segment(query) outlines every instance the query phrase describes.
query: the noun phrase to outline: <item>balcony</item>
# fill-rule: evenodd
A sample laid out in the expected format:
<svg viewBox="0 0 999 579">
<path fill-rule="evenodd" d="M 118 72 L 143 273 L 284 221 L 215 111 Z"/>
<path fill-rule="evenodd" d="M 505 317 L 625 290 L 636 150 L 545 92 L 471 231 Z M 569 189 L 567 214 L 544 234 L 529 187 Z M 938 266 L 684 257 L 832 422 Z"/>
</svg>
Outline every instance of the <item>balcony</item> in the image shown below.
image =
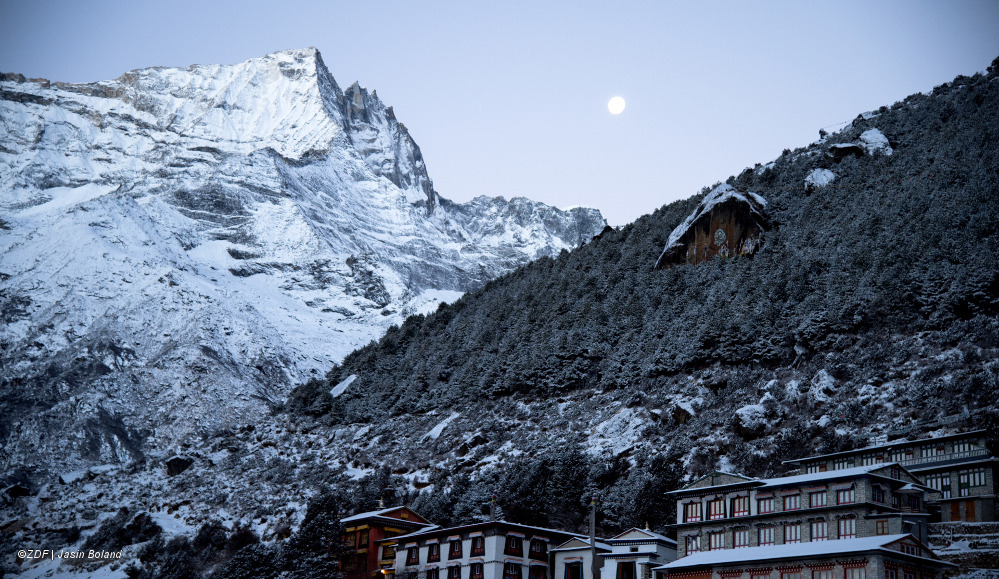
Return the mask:
<svg viewBox="0 0 999 579">
<path fill-rule="evenodd" d="M 958 452 L 925 457 L 916 457 L 898 461 L 903 466 L 910 466 L 940 462 L 947 462 L 988 455 L 987 449 L 981 448 L 977 448 L 968 451 Z"/>
</svg>

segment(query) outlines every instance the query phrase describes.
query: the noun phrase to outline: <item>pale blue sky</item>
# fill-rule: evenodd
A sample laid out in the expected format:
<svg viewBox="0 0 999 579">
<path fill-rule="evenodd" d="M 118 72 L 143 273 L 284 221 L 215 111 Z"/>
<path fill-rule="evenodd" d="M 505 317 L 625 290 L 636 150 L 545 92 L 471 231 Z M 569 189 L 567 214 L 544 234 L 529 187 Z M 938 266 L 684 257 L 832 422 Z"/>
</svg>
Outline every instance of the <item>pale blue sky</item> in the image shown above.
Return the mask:
<svg viewBox="0 0 999 579">
<path fill-rule="evenodd" d="M 612 224 L 623 224 L 672 200 L 690 196 L 702 187 L 816 139 L 820 129 L 966 74 L 983 71 L 999 53 L 999 2 L 701 2 L 682 4 L 659 2 L 254 2 L 215 3 L 208 1 L 135 2 L 0 1 L 0 70 L 77 83 L 114 78 L 128 70 L 143 67 L 237 62 L 281 49 L 315 46 L 343 88 L 357 80 L 391 105 L 422 149 L 439 193 L 458 202 L 480 195 L 525 196 L 561 207 L 578 204 L 598 207 Z M 621 116 L 611 116 L 605 105 L 612 96 L 624 96 L 628 106 Z"/>
</svg>

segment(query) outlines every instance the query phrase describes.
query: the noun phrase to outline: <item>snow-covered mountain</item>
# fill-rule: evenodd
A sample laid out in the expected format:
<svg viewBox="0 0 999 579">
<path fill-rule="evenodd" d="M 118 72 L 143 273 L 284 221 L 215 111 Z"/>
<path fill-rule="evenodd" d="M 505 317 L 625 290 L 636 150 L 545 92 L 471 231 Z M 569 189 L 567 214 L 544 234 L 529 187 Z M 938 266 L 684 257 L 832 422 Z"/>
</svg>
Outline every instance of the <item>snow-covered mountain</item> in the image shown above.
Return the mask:
<svg viewBox="0 0 999 579">
<path fill-rule="evenodd" d="M 437 196 L 418 147 L 390 108 L 356 83 L 342 92 L 315 48 L 279 52 L 239 64 L 142 69 L 102 83 L 64 84 L 4 73 L 0 81 L 0 396 L 0 471 L 40 471 L 142 458 L 144 448 L 168 444 L 198 430 L 251 421 L 282 400 L 290 386 L 324 374 L 331 364 L 412 314 L 429 311 L 534 258 L 574 248 L 600 232 L 607 224 L 596 209 L 560 210 L 522 198 L 480 198 L 460 205 Z"/>
</svg>

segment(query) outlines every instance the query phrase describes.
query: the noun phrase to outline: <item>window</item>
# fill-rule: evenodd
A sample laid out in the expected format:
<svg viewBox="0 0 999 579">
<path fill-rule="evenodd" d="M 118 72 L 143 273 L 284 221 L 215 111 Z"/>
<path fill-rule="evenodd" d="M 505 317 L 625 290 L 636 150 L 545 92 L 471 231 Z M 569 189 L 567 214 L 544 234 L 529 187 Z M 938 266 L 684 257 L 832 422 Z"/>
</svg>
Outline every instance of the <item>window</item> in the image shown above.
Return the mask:
<svg viewBox="0 0 999 579">
<path fill-rule="evenodd" d="M 844 579 L 866 579 L 866 571 L 865 567 L 852 567 L 844 569 Z"/>
<path fill-rule="evenodd" d="M 919 512 L 920 508 L 919 505 L 919 501 L 920 501 L 919 497 L 913 496 L 908 496 L 907 499 L 907 507 L 909 511 L 915 512 Z"/>
<path fill-rule="evenodd" d="M 749 515 L 749 497 L 738 497 L 733 500 L 733 516 L 737 517 Z"/>
<path fill-rule="evenodd" d="M 454 559 L 462 557 L 462 543 L 460 539 L 455 540 L 451 540 L 449 543 L 449 559 Z"/>
<path fill-rule="evenodd" d="M 794 494 L 796 495 L 790 495 L 783 497 L 783 507 L 785 511 L 794 510 L 800 509 L 800 495 Z"/>
<path fill-rule="evenodd" d="M 890 477 L 894 479 L 898 480 L 901 478 L 900 469 L 896 467 L 891 467 L 890 470 Z"/>
<path fill-rule="evenodd" d="M 840 470 L 855 467 L 854 458 L 850 457 L 848 458 L 842 458 L 834 460 L 834 470 Z"/>
<path fill-rule="evenodd" d="M 687 554 L 695 553 L 700 551 L 700 536 L 688 536 L 685 538 L 686 544 L 686 550 Z"/>
<path fill-rule="evenodd" d="M 826 499 L 827 493 L 824 491 L 815 492 L 809 493 L 809 506 L 812 508 L 822 507 L 826 506 Z"/>
<path fill-rule="evenodd" d="M 751 574 L 751 579 L 770 579 L 771 575 L 768 573 L 765 574 Z"/>
<path fill-rule="evenodd" d="M 916 579 L 916 575 L 914 570 L 908 568 L 903 571 L 903 579 Z"/>
<path fill-rule="evenodd" d="M 758 499 L 758 513 L 762 514 L 774 512 L 774 498 L 769 498 L 765 499 Z"/>
<path fill-rule="evenodd" d="M 913 555 L 919 555 L 919 548 L 915 545 L 907 542 L 903 542 L 900 544 L 902 553 Z"/>
<path fill-rule="evenodd" d="M 744 548 L 749 547 L 749 529 L 741 529 L 733 531 L 733 538 L 734 548 Z"/>
<path fill-rule="evenodd" d="M 631 547 L 630 546 L 629 551 L 633 553 L 637 553 L 638 551 L 638 547 Z"/>
<path fill-rule="evenodd" d="M 411 547 L 407 549 L 406 566 L 419 565 L 419 549 L 416 547 Z"/>
<path fill-rule="evenodd" d="M 806 466 L 806 474 L 814 474 L 820 472 L 819 469 L 819 464 L 817 463 L 811 463 Z"/>
<path fill-rule="evenodd" d="M 583 579 L 583 571 L 581 562 L 574 562 L 570 563 L 565 563 L 565 572 L 564 579 Z"/>
<path fill-rule="evenodd" d="M 710 532 L 709 535 L 709 549 L 711 551 L 724 549 L 724 534 L 721 532 Z"/>
<path fill-rule="evenodd" d="M 758 530 L 758 542 L 759 546 L 767 546 L 775 544 L 774 537 L 774 527 L 760 527 Z"/>
<path fill-rule="evenodd" d="M 801 579 L 801 575 L 800 570 L 796 572 L 781 572 L 781 579 Z"/>
<path fill-rule="evenodd" d="M 885 535 L 890 534 L 889 529 L 889 521 L 885 520 L 876 520 L 876 535 Z"/>
<path fill-rule="evenodd" d="M 972 450 L 973 446 L 971 440 L 961 440 L 953 443 L 953 452 L 955 453 L 968 452 Z"/>
<path fill-rule="evenodd" d="M 368 547 L 369 543 L 369 529 L 364 529 L 360 531 L 359 530 L 358 548 L 364 548 Z"/>
<path fill-rule="evenodd" d="M 709 519 L 720 519 L 725 518 L 724 507 L 724 499 L 716 499 L 708 502 L 709 514 Z"/>
<path fill-rule="evenodd" d="M 382 560 L 394 559 L 396 555 L 396 546 L 384 546 L 382 550 Z"/>
<path fill-rule="evenodd" d="M 482 579 L 484 575 L 484 565 L 481 563 L 474 563 L 470 565 L 470 579 Z"/>
<path fill-rule="evenodd" d="M 547 575 L 547 567 L 539 565 L 532 565 L 529 569 L 529 579 L 546 579 Z"/>
<path fill-rule="evenodd" d="M 832 579 L 832 569 L 825 569 L 823 570 L 812 570 L 812 579 Z"/>
<path fill-rule="evenodd" d="M 872 454 L 866 454 L 861 457 L 861 466 L 868 466 L 876 464 L 880 462 L 878 455 Z"/>
<path fill-rule="evenodd" d="M 522 567 L 520 564 L 512 563 L 504 563 L 503 579 L 522 579 L 521 568 Z"/>
<path fill-rule="evenodd" d="M 885 493 L 883 488 L 875 486 L 876 487 L 872 487 L 872 500 L 875 502 L 885 503 Z"/>
<path fill-rule="evenodd" d="M 838 522 L 838 539 L 851 539 L 856 538 L 856 519 L 852 518 L 840 519 Z"/>
<path fill-rule="evenodd" d="M 801 542 L 801 525 L 797 523 L 793 524 L 786 524 L 784 527 L 784 544 L 795 544 Z"/>
<path fill-rule="evenodd" d="M 892 508 L 899 509 L 901 509 L 901 502 L 900 495 L 894 494 L 892 494 L 891 497 Z"/>
<path fill-rule="evenodd" d="M 485 554 L 484 543 L 484 537 L 476 536 L 471 539 L 471 556 L 481 556 Z"/>
<path fill-rule="evenodd" d="M 893 567 L 886 566 L 885 570 L 884 579 L 898 579 L 897 569 Z"/>
<path fill-rule="evenodd" d="M 547 558 L 547 543 L 541 540 L 533 539 L 530 545 L 530 553 L 531 557 L 537 558 L 535 557 Z"/>
<path fill-rule="evenodd" d="M 700 511 L 701 507 L 700 503 L 693 502 L 687 503 L 684 507 L 684 522 L 695 522 L 701 520 Z"/>
<path fill-rule="evenodd" d="M 436 569 L 429 569 L 426 574 L 426 579 L 440 579 L 440 570 L 435 568 Z"/>
<path fill-rule="evenodd" d="M 428 545 L 428 563 L 436 562 L 440 562 L 440 545 L 437 543 L 432 543 Z"/>
<path fill-rule="evenodd" d="M 938 473 L 927 475 L 925 482 L 926 485 L 942 494 L 942 498 L 947 499 L 951 498 L 951 476 L 949 472 L 945 473 Z"/>
<path fill-rule="evenodd" d="M 824 521 L 815 521 L 810 523 L 810 541 L 825 541 L 828 539 L 827 532 L 827 523 Z"/>
<path fill-rule="evenodd" d="M 509 555 L 522 556 L 522 538 L 514 535 L 508 535 L 506 538 L 504 553 Z"/>
<path fill-rule="evenodd" d="M 448 568 L 448 579 L 460 579 L 461 575 L 461 567 L 458 565 L 453 565 Z"/>
<path fill-rule="evenodd" d="M 855 502 L 855 491 L 854 487 L 849 489 L 842 489 L 837 491 L 837 504 L 840 505 L 847 504 L 851 504 Z"/>
<path fill-rule="evenodd" d="M 967 474 L 968 480 L 969 487 L 986 486 L 985 468 L 980 468 L 978 469 L 974 469 L 963 471 L 961 471 L 961 474 Z"/>
</svg>

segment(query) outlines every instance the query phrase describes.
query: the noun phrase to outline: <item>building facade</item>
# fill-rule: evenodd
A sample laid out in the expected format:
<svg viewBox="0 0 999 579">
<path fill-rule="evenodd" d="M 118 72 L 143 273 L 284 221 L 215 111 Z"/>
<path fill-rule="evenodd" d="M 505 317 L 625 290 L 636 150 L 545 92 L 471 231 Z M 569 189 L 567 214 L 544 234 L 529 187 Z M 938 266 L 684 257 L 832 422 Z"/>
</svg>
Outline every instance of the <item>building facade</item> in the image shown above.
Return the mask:
<svg viewBox="0 0 999 579">
<path fill-rule="evenodd" d="M 387 561 L 390 555 L 394 557 L 391 566 L 383 568 L 386 575 L 394 574 L 396 579 L 552 579 L 553 560 L 548 546 L 561 544 L 578 535 L 562 531 L 535 527 L 501 521 L 491 521 L 464 526 L 447 528 L 428 528 L 406 535 L 382 541 L 383 561 Z"/>
<path fill-rule="evenodd" d="M 680 559 L 698 552 L 743 549 L 764 546 L 789 545 L 908 533 L 925 543 L 929 514 L 926 509 L 927 488 L 903 468 L 895 463 L 770 479 L 755 479 L 731 473 L 714 472 L 671 494 L 677 499 L 677 548 Z"/>
<path fill-rule="evenodd" d="M 605 541 L 610 547 L 610 551 L 597 555 L 604 559 L 600 579 L 653 579 L 652 569 L 677 558 L 677 542 L 667 537 L 647 529 L 633 528 Z"/>
<path fill-rule="evenodd" d="M 575 537 L 551 550 L 553 557 L 552 575 L 551 579 L 592 579 L 592 554 L 588 537 Z M 598 565 L 602 565 L 602 559 L 600 555 L 611 552 L 611 547 L 604 539 L 596 538 L 596 553 L 598 557 Z M 595 579 L 602 579 L 602 575 Z"/>
<path fill-rule="evenodd" d="M 944 522 L 989 522 L 997 520 L 997 489 L 995 475 L 997 459 L 991 456 L 986 447 L 985 430 L 912 441 L 898 441 L 850 451 L 786 461 L 786 465 L 799 468 L 801 473 L 817 473 L 891 462 L 901 464 L 923 483 L 937 492 L 929 498 L 934 519 Z"/>
<path fill-rule="evenodd" d="M 403 506 L 361 513 L 340 519 L 345 528 L 342 540 L 348 547 L 353 548 L 353 554 L 340 562 L 346 579 L 369 579 L 372 575 L 380 572 L 381 550 L 378 541 L 396 536 L 410 533 L 416 530 L 433 526 L 427 520 L 409 508 Z"/>
<path fill-rule="evenodd" d="M 654 569 L 666 579 L 940 579 L 942 571 L 954 569 L 957 565 L 944 561 L 921 542 L 907 533 L 822 542 L 765 546 L 734 550 L 699 552 Z"/>
</svg>

